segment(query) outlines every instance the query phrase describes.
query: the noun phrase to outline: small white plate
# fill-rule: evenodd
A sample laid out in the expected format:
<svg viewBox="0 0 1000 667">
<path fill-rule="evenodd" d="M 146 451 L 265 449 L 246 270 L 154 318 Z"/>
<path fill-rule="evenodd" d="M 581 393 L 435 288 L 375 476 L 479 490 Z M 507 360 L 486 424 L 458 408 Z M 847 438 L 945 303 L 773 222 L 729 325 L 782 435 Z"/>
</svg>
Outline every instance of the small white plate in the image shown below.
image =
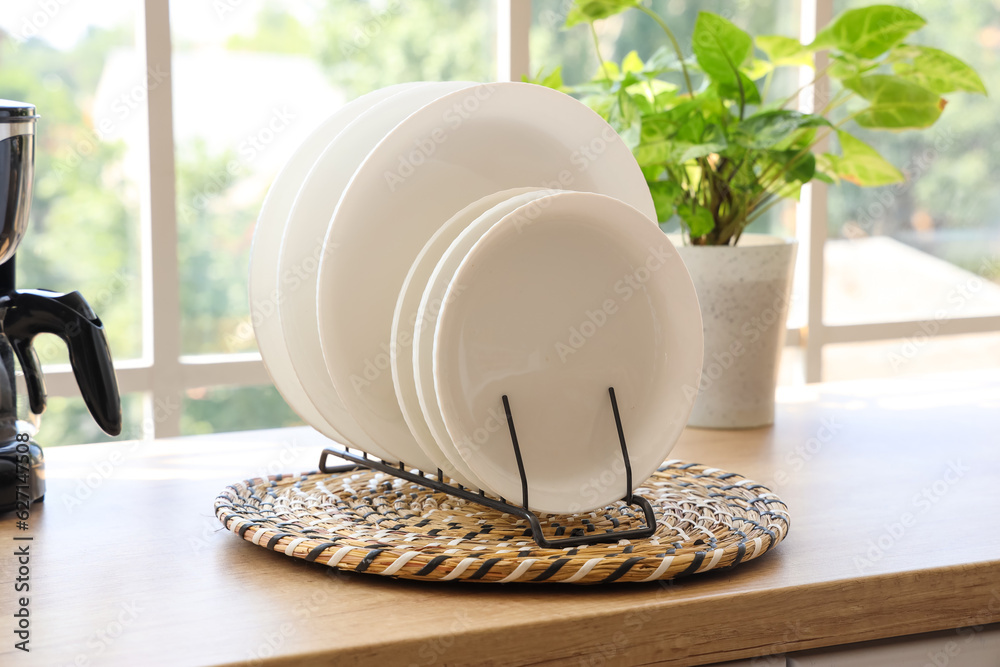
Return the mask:
<svg viewBox="0 0 1000 667">
<path fill-rule="evenodd" d="M 567 95 L 541 86 L 517 83 L 482 84 L 441 97 L 404 120 L 371 152 L 345 190 L 329 227 L 319 273 L 317 308 L 321 343 L 328 372 L 345 406 L 368 434 L 379 443 L 393 443 L 414 439 L 396 400 L 389 356 L 391 326 L 397 298 L 410 265 L 440 225 L 457 211 L 487 194 L 516 187 L 542 187 L 602 192 L 634 204 L 652 219 L 656 214 L 644 178 L 628 147 L 596 113 Z"/>
<path fill-rule="evenodd" d="M 508 395 L 528 484 L 530 508 L 540 512 L 571 513 L 601 508 L 627 495 L 626 475 L 608 390 L 614 386 L 631 463 L 633 488 L 640 485 L 661 465 L 685 426 L 700 379 L 703 349 L 700 309 L 691 279 L 672 243 L 644 213 L 614 198 L 588 193 L 562 193 L 545 196 L 503 217 L 464 256 L 453 278 L 439 316 L 434 343 L 434 380 L 440 411 L 456 451 L 487 488 L 508 499 L 520 499 L 522 487 L 501 398 Z"/>
<path fill-rule="evenodd" d="M 254 234 L 249 263 L 249 301 L 251 322 L 264 365 L 278 391 L 300 418 L 328 437 L 343 442 L 344 436 L 325 420 L 313 406 L 293 369 L 279 319 L 278 268 L 279 250 L 288 215 L 300 185 L 323 150 L 342 130 L 363 112 L 387 97 L 419 84 L 407 83 L 387 87 L 367 94 L 344 105 L 313 131 L 294 152 L 272 182 L 259 214 Z"/>
<path fill-rule="evenodd" d="M 342 192 L 358 167 L 383 137 L 411 113 L 445 94 L 473 85 L 467 82 L 424 83 L 401 91 L 367 109 L 337 135 L 317 159 L 303 181 L 291 210 L 282 240 L 278 266 L 281 279 L 279 308 L 281 325 L 292 367 L 310 400 L 323 419 L 341 433 L 346 443 L 391 462 L 402 461 L 420 467 L 432 464 L 416 445 L 409 447 L 410 443 L 375 439 L 366 433 L 345 407 L 327 373 L 319 337 L 316 312 L 316 276 L 321 258 L 330 250 L 324 246 L 325 233 Z"/>
<path fill-rule="evenodd" d="M 552 191 L 535 188 L 520 188 L 498 192 L 480 199 L 448 220 L 423 249 L 412 267 L 398 301 L 393 323 L 394 340 L 405 340 L 405 333 L 412 334 L 412 347 L 405 348 L 401 357 L 398 350 L 393 370 L 400 405 L 416 439 L 441 470 L 464 485 L 485 489 L 462 459 L 455 453 L 437 404 L 433 379 L 433 349 L 434 331 L 444 295 L 452 276 L 465 254 L 495 222 L 518 207 Z M 401 333 L 397 326 L 403 326 L 402 312 L 413 313 L 405 319 L 410 326 Z M 442 261 L 447 254 L 449 261 Z"/>
</svg>

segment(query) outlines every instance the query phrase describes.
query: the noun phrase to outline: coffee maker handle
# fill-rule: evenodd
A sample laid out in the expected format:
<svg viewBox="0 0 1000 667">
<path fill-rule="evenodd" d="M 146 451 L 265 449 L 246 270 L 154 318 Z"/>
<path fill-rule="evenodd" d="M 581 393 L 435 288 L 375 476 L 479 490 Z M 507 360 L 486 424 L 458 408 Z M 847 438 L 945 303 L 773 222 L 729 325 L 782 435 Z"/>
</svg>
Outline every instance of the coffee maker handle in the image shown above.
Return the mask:
<svg viewBox="0 0 1000 667">
<path fill-rule="evenodd" d="M 101 322 L 78 292 L 63 294 L 38 290 L 23 290 L 10 295 L 10 301 L 3 318 L 3 327 L 24 373 L 31 411 L 40 415 L 46 407 L 46 394 L 40 363 L 32 344 L 35 337 L 41 333 L 55 334 L 65 342 L 68 348 L 70 363 L 84 400 L 95 421 L 104 431 L 113 436 L 120 434 L 122 426 L 120 397 L 110 351 Z"/>
</svg>

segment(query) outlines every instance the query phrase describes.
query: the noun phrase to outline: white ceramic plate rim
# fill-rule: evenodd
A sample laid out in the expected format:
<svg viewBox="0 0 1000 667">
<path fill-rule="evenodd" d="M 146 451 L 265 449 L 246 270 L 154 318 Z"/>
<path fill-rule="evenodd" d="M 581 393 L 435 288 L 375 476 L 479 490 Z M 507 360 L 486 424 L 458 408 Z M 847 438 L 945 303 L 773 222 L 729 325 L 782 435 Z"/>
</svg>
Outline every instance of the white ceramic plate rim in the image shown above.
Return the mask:
<svg viewBox="0 0 1000 667">
<path fill-rule="evenodd" d="M 408 272 L 396 304 L 390 337 L 390 361 L 396 396 L 406 422 L 419 446 L 438 468 L 446 471 L 452 464 L 438 445 L 423 414 L 417 394 L 413 358 L 416 350 L 415 327 L 420 312 L 420 302 L 435 267 L 450 244 L 479 216 L 514 196 L 539 190 L 536 188 L 513 188 L 488 195 L 468 205 L 443 224 L 422 249 Z M 475 486 L 467 479 L 457 475 L 455 480 L 467 486 Z"/>
<path fill-rule="evenodd" d="M 676 311 L 664 312 L 661 320 L 683 329 L 693 348 L 670 351 L 677 361 L 675 378 L 679 387 L 699 387 L 703 354 L 702 319 L 694 285 L 674 246 L 654 223 L 645 224 L 646 215 L 625 203 L 607 196 L 593 193 L 565 192 L 547 195 L 510 213 L 489 228 L 463 256 L 449 285 L 468 284 L 467 271 L 491 251 L 494 240 L 521 224 L 525 208 L 537 205 L 543 213 L 532 218 L 533 225 L 544 224 L 545 215 L 588 217 L 622 228 L 615 233 L 624 243 L 643 242 L 643 249 L 659 242 L 659 249 L 676 259 L 651 275 L 650 282 L 663 282 L 662 293 L 670 296 Z M 448 364 L 447 351 L 454 345 L 448 345 L 446 330 L 462 319 L 460 311 L 462 300 L 444 300 L 434 333 L 434 390 L 442 417 L 452 442 L 459 439 L 464 427 L 459 416 L 450 409 L 443 365 Z M 605 507 L 624 496 L 622 489 L 611 485 L 599 488 L 582 486 L 579 495 L 554 495 L 531 485 L 529 476 L 531 510 L 550 513 L 573 513 Z M 683 430 L 693 405 L 693 397 L 685 397 L 682 419 L 675 420 L 659 442 L 662 448 L 643 449 L 642 443 L 630 442 L 629 451 L 633 477 L 633 488 L 637 488 L 661 465 Z M 454 450 L 485 485 L 501 496 L 519 498 L 521 491 L 519 472 L 512 466 L 500 476 L 471 451 Z M 622 215 L 629 207 L 635 215 Z M 613 206 L 620 214 L 605 209 Z M 597 217 L 602 210 L 605 217 Z"/>
<path fill-rule="evenodd" d="M 344 405 L 326 371 L 316 317 L 316 276 L 321 258 L 327 249 L 324 244 L 329 221 L 344 189 L 357 168 L 383 137 L 410 114 L 442 95 L 474 84 L 470 82 L 420 83 L 398 92 L 368 108 L 338 134 L 315 161 L 302 183 L 290 212 L 281 243 L 278 266 L 280 320 L 291 364 L 306 394 L 323 419 L 337 430 L 348 444 L 393 463 L 401 460 L 425 467 L 431 463 L 414 443 L 398 440 L 391 443 L 377 441 L 364 431 Z"/>
<path fill-rule="evenodd" d="M 414 340 L 411 354 L 416 398 L 425 423 L 440 452 L 445 456 L 449 464 L 448 472 L 465 484 L 492 491 L 472 470 L 456 450 L 445 424 L 434 388 L 435 382 L 433 375 L 433 347 L 438 314 L 429 304 L 439 299 L 443 301 L 451 286 L 453 274 L 466 254 L 480 237 L 505 215 L 554 191 L 536 189 L 530 192 L 512 196 L 493 206 L 470 223 L 448 246 L 436 263 L 423 291 L 417 308 L 418 320 L 414 329 Z"/>
<path fill-rule="evenodd" d="M 333 426 L 326 422 L 312 404 L 292 368 L 278 313 L 278 265 L 279 249 L 287 218 L 302 180 L 328 143 L 359 115 L 382 99 L 419 84 L 403 83 L 374 91 L 345 104 L 313 130 L 299 146 L 274 178 L 262 205 L 255 228 L 250 254 L 248 286 L 251 323 L 264 366 L 279 393 L 299 417 L 329 438 L 340 441 L 344 438 Z"/>
</svg>

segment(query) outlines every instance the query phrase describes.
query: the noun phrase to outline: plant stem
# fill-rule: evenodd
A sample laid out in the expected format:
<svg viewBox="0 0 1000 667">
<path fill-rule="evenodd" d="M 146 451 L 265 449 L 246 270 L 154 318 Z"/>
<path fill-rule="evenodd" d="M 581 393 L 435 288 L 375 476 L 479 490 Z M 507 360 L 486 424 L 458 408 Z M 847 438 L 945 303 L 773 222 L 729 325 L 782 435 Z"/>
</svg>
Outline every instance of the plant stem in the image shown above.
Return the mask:
<svg viewBox="0 0 1000 667">
<path fill-rule="evenodd" d="M 814 85 L 824 76 L 825 76 L 831 65 L 827 65 L 824 69 L 817 73 L 811 82 L 803 85 L 784 101 L 779 108 L 784 108 L 791 102 L 796 100 L 802 91 Z"/>
<path fill-rule="evenodd" d="M 598 59 L 602 75 L 610 81 L 610 75 L 606 67 L 606 63 L 601 54 L 598 36 L 593 21 L 589 25 L 590 30 L 596 55 Z"/>
<path fill-rule="evenodd" d="M 765 81 L 764 88 L 761 95 L 761 101 L 762 105 L 766 103 L 773 77 L 774 70 L 773 68 L 765 77 Z"/>
<path fill-rule="evenodd" d="M 764 215 L 768 211 L 775 206 L 783 202 L 784 198 L 776 195 L 772 195 L 773 199 L 761 207 L 754 209 L 754 213 L 747 218 L 747 225 L 751 224 Z"/>
<path fill-rule="evenodd" d="M 693 97 L 694 93 L 693 87 L 685 62 L 684 56 L 679 43 L 672 31 L 659 15 L 647 7 L 641 4 L 635 6 L 649 16 L 659 25 L 670 41 L 680 63 L 683 75 L 688 91 Z"/>
<path fill-rule="evenodd" d="M 864 111 L 864 109 L 849 115 L 842 120 L 835 124 L 823 134 L 817 137 L 807 146 L 802 149 L 792 160 L 785 164 L 781 170 L 777 173 L 769 185 L 773 185 L 777 180 L 777 178 L 782 176 L 799 160 L 807 153 L 841 127 L 852 120 L 858 115 Z"/>
<path fill-rule="evenodd" d="M 851 92 L 842 98 L 838 99 L 845 90 L 841 90 L 835 95 L 824 109 L 819 114 L 825 117 L 830 111 L 841 106 L 857 96 L 856 92 Z"/>
</svg>

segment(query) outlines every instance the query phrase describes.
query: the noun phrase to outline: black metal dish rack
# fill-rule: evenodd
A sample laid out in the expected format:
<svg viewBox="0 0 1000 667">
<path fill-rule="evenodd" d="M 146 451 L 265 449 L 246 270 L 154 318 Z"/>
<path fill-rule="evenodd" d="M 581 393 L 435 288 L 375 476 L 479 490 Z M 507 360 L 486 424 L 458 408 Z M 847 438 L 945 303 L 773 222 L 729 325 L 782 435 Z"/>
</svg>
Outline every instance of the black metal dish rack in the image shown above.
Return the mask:
<svg viewBox="0 0 1000 667">
<path fill-rule="evenodd" d="M 529 507 L 529 494 L 526 474 L 507 395 L 501 396 L 522 486 L 522 506 L 514 505 L 502 497 L 491 497 L 482 490 L 475 491 L 460 484 L 452 485 L 445 482 L 443 472 L 439 468 L 435 474 L 409 468 L 402 462 L 395 465 L 386 463 L 360 450 L 356 453 L 346 448 L 327 448 L 322 452 L 319 464 L 320 470 L 325 473 L 338 473 L 361 468 L 367 468 L 385 473 L 434 490 L 522 518 L 529 523 L 533 540 L 542 548 L 564 548 L 606 542 L 614 542 L 624 539 L 641 539 L 652 536 L 656 529 L 656 515 L 648 500 L 633 493 L 631 465 L 614 388 L 609 386 L 609 395 L 617 429 L 626 476 L 626 492 L 622 500 L 630 505 L 635 505 L 642 509 L 645 523 L 641 527 L 587 534 L 582 532 L 565 537 L 548 538 L 543 532 L 539 518 Z M 342 465 L 329 465 L 328 460 L 330 456 L 348 460 L 352 463 Z"/>
</svg>

